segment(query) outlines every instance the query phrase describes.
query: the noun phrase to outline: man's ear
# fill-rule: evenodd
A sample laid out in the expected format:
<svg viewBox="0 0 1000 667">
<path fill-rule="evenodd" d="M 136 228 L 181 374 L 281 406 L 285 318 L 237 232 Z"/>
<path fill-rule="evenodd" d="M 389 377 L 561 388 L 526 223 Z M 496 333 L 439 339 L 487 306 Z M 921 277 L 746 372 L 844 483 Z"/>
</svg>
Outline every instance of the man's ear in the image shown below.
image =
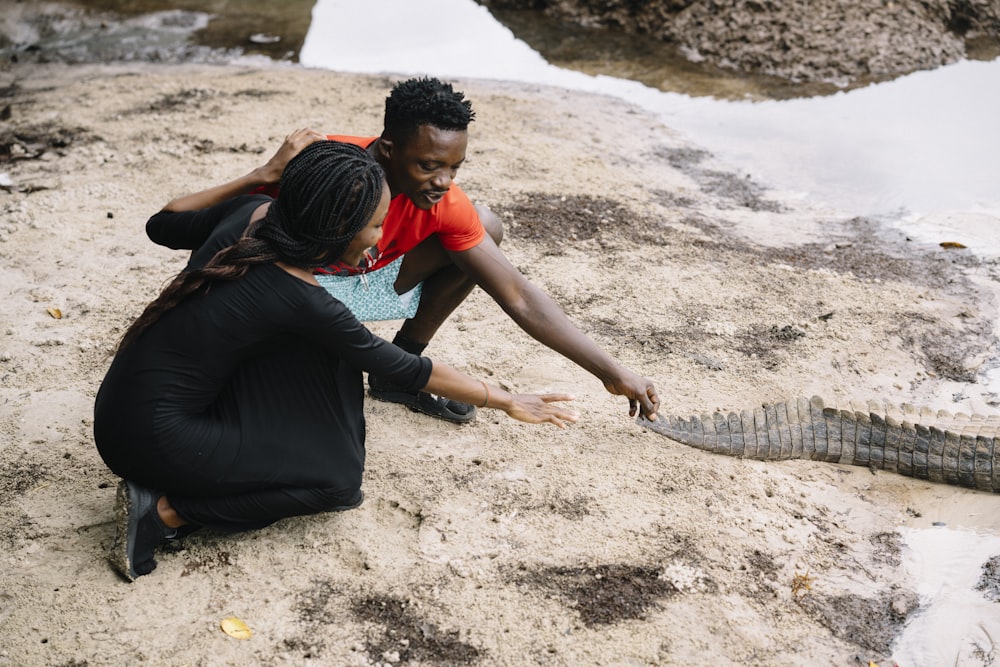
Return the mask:
<svg viewBox="0 0 1000 667">
<path fill-rule="evenodd" d="M 380 157 L 386 160 L 391 159 L 391 155 L 394 147 L 394 143 L 390 136 L 383 132 L 378 142 L 378 149 Z"/>
</svg>

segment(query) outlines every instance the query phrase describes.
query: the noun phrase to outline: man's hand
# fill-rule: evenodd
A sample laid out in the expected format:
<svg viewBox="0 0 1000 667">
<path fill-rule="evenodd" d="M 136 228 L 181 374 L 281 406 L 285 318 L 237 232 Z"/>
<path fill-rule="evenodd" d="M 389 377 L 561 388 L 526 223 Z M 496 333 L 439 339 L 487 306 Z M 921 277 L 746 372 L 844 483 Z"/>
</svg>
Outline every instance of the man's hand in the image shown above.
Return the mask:
<svg viewBox="0 0 1000 667">
<path fill-rule="evenodd" d="M 612 394 L 626 396 L 629 400 L 629 416 L 634 417 L 639 409 L 645 417 L 651 421 L 655 421 L 660 401 L 659 400 L 653 383 L 650 379 L 642 377 L 623 368 L 618 378 L 605 384 L 605 388 Z"/>
<path fill-rule="evenodd" d="M 269 159 L 267 163 L 258 169 L 258 176 L 265 184 L 275 184 L 279 183 L 284 170 L 290 160 L 307 146 L 314 142 L 327 139 L 326 135 L 311 129 L 305 128 L 296 130 L 286 137 L 283 143 L 276 153 Z"/>
</svg>

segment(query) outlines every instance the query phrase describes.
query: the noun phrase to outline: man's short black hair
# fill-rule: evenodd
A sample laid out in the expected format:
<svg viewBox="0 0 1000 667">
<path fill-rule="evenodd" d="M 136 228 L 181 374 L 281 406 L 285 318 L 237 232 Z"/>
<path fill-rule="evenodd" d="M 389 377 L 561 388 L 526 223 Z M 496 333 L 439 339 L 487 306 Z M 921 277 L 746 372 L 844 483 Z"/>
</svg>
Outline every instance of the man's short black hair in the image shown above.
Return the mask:
<svg viewBox="0 0 1000 667">
<path fill-rule="evenodd" d="M 384 123 L 384 129 L 393 140 L 404 143 L 412 137 L 420 125 L 430 125 L 443 130 L 462 131 L 466 130 L 475 117 L 470 101 L 465 99 L 463 93 L 454 91 L 451 85 L 434 78 L 412 78 L 395 85 L 386 100 Z"/>
</svg>

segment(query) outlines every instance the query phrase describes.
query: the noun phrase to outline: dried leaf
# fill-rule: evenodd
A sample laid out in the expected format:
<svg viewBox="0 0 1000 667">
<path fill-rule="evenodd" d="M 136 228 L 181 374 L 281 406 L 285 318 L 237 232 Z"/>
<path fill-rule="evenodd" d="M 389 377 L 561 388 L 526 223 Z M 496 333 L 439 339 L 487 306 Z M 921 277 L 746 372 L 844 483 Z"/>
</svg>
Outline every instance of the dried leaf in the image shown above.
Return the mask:
<svg viewBox="0 0 1000 667">
<path fill-rule="evenodd" d="M 957 242 L 952 242 L 946 241 L 939 244 L 942 248 L 951 248 L 964 249 L 968 247 L 961 243 Z"/>
<path fill-rule="evenodd" d="M 60 309 L 53 307 L 48 307 L 47 312 L 55 319 L 62 319 L 62 313 Z"/>
<path fill-rule="evenodd" d="M 229 617 L 222 620 L 220 624 L 221 629 L 228 635 L 234 638 L 243 640 L 251 638 L 252 632 L 248 626 L 241 620 L 235 617 Z"/>
</svg>

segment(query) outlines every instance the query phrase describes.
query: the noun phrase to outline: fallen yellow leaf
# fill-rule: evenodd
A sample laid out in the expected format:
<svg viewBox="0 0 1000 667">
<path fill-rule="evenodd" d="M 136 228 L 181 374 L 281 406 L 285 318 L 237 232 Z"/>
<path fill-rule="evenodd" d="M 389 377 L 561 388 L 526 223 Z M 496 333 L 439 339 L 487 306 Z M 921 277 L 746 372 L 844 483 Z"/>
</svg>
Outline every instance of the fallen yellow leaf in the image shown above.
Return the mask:
<svg viewBox="0 0 1000 667">
<path fill-rule="evenodd" d="M 62 313 L 60 309 L 52 307 L 48 307 L 47 312 L 55 319 L 62 319 Z"/>
<path fill-rule="evenodd" d="M 963 244 L 958 242 L 950 242 L 946 241 L 939 244 L 942 248 L 952 248 L 963 249 L 967 247 Z"/>
<path fill-rule="evenodd" d="M 252 632 L 248 626 L 241 620 L 235 617 L 229 617 L 222 620 L 220 624 L 221 629 L 228 635 L 234 638 L 243 640 L 251 638 Z"/>
</svg>

